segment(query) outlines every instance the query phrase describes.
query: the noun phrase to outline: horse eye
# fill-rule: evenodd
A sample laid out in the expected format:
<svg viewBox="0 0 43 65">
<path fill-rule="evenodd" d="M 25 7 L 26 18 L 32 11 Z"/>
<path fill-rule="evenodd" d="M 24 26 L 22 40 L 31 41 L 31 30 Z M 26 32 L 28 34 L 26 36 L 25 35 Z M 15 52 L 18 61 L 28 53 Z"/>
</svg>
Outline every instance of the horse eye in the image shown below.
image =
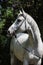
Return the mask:
<svg viewBox="0 0 43 65">
<path fill-rule="evenodd" d="M 18 19 L 17 21 L 20 22 L 22 20 Z"/>
</svg>

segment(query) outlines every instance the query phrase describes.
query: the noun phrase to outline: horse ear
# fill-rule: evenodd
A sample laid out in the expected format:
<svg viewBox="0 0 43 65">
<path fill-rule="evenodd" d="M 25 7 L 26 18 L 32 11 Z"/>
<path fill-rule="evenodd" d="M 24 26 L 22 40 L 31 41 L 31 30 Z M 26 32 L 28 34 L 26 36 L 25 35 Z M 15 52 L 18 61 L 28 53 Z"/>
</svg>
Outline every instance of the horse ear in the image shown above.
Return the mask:
<svg viewBox="0 0 43 65">
<path fill-rule="evenodd" d="M 23 13 L 22 12 L 20 9 L 19 12 L 18 16 Z"/>
<path fill-rule="evenodd" d="M 22 11 L 20 9 L 20 14 L 22 14 Z"/>
<path fill-rule="evenodd" d="M 26 15 L 26 13 L 23 9 L 22 12 L 25 17 Z"/>
</svg>

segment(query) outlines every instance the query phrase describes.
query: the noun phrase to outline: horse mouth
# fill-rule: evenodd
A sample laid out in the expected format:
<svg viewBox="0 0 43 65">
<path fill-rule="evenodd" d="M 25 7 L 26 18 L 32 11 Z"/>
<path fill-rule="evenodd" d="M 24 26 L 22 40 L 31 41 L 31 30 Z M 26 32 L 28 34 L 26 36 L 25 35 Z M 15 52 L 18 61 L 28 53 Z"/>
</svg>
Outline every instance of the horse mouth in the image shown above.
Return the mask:
<svg viewBox="0 0 43 65">
<path fill-rule="evenodd" d="M 15 32 L 11 33 L 9 32 L 11 31 L 7 31 L 7 37 L 10 37 L 15 36 L 16 38 L 16 33 Z"/>
<path fill-rule="evenodd" d="M 7 31 L 7 37 L 10 37 L 11 35 L 9 31 Z"/>
</svg>

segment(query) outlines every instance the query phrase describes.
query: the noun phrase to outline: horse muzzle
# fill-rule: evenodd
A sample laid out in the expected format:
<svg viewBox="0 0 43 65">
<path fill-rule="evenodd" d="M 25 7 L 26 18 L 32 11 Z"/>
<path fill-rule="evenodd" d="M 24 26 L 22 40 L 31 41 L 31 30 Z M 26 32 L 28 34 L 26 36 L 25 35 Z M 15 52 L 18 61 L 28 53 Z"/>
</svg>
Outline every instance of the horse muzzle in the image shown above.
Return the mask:
<svg viewBox="0 0 43 65">
<path fill-rule="evenodd" d="M 16 34 L 15 31 L 12 33 L 10 33 L 9 29 L 7 32 L 7 36 L 10 37 L 15 36 L 16 38 Z"/>
</svg>

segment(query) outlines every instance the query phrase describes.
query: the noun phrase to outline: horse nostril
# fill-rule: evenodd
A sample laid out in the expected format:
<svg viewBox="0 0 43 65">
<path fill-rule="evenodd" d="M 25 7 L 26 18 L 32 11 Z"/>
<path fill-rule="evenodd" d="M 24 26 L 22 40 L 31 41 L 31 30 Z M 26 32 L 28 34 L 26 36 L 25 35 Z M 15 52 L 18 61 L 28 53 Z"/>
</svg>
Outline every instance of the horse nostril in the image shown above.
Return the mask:
<svg viewBox="0 0 43 65">
<path fill-rule="evenodd" d="M 7 32 L 10 36 L 10 31 L 8 31 Z"/>
<path fill-rule="evenodd" d="M 7 37 L 10 37 L 10 31 L 7 31 Z"/>
</svg>

